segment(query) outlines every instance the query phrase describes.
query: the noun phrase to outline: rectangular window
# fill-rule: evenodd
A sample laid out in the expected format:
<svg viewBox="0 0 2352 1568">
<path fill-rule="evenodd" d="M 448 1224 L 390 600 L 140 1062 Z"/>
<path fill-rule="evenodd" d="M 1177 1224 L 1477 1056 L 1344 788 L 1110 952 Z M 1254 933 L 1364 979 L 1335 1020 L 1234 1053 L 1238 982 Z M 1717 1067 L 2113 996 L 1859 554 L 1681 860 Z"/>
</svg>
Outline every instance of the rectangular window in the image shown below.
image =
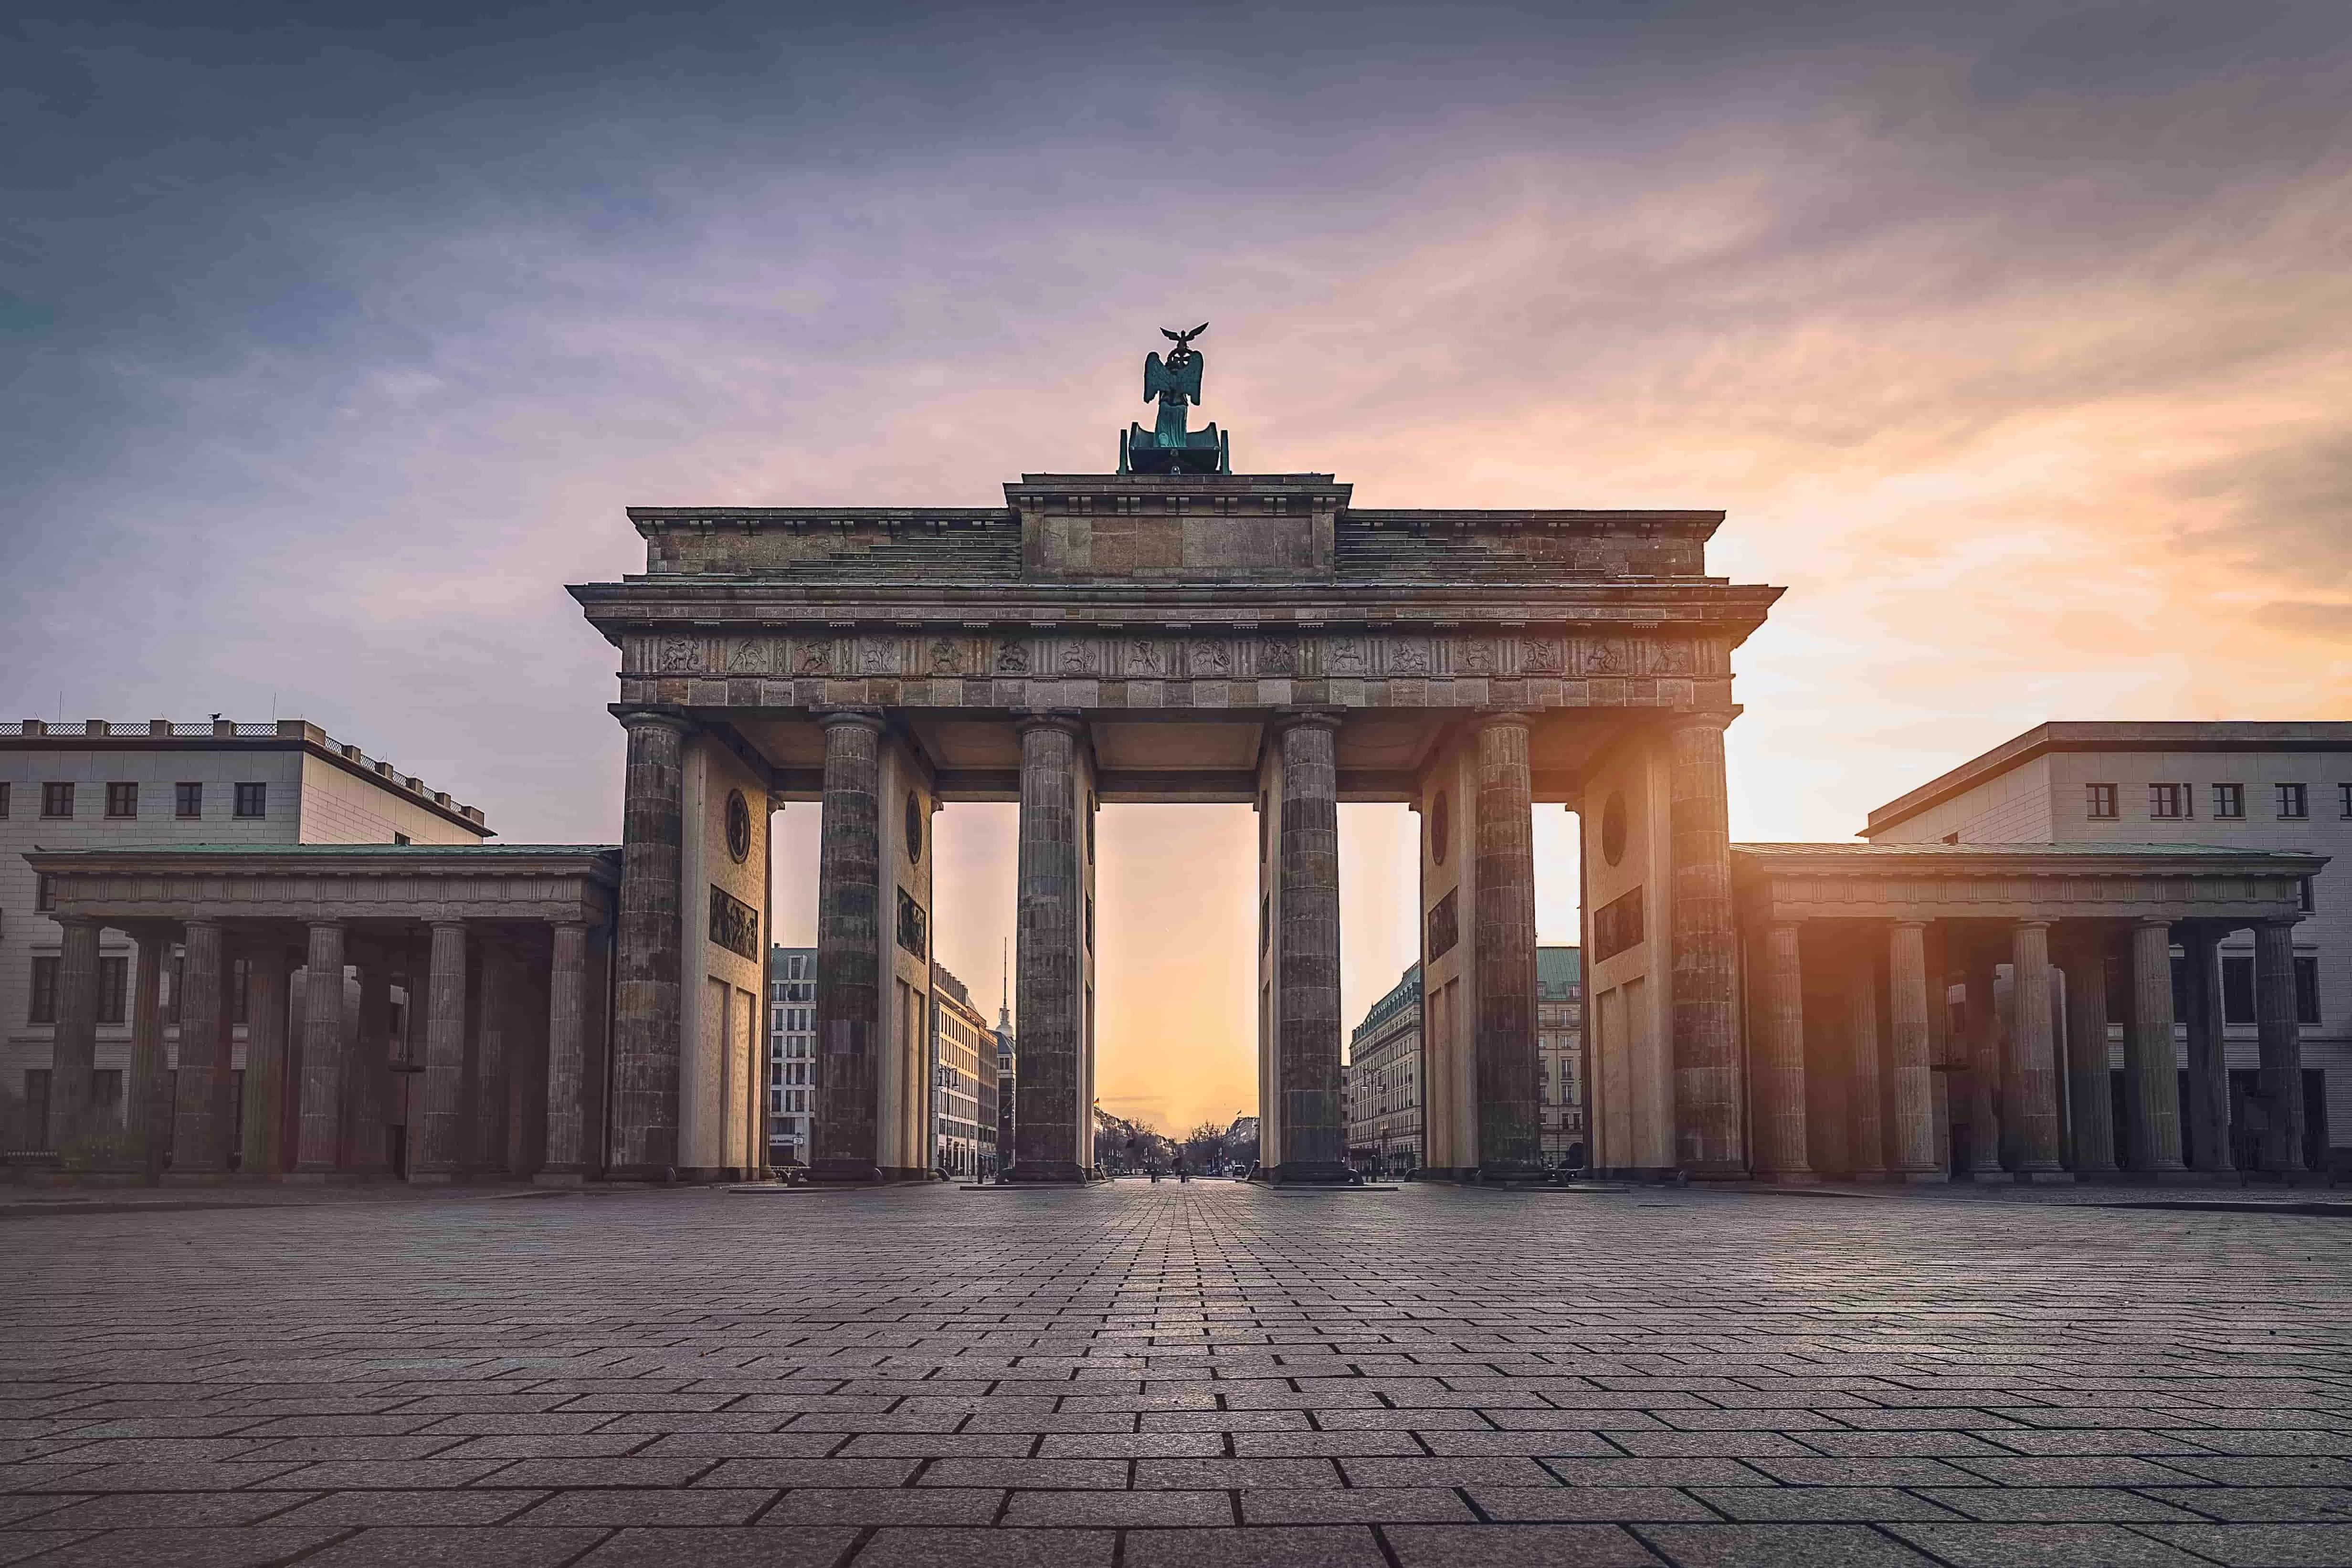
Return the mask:
<svg viewBox="0 0 2352 1568">
<path fill-rule="evenodd" d="M 74 816 L 75 798 L 75 785 L 70 782 L 48 782 L 42 785 L 42 817 L 52 819 L 70 819 Z"/>
<path fill-rule="evenodd" d="M 234 816 L 240 819 L 258 819 L 267 815 L 267 783 L 237 783 L 235 788 Z"/>
<path fill-rule="evenodd" d="M 129 960 L 125 957 L 102 957 L 100 961 L 100 993 L 97 1019 L 98 1023 L 120 1025 L 127 1021 L 127 992 L 129 975 Z"/>
<path fill-rule="evenodd" d="M 47 873 L 37 873 L 36 906 L 37 912 L 49 912 L 56 908 L 55 884 L 53 876 Z"/>
<path fill-rule="evenodd" d="M 249 1022 L 248 1015 L 250 960 L 238 957 L 231 965 L 231 1020 L 233 1024 L 246 1024 Z"/>
<path fill-rule="evenodd" d="M 2307 785 L 2300 783 L 2282 783 L 2275 786 L 2277 816 L 2284 820 L 2303 820 L 2308 816 Z"/>
<path fill-rule="evenodd" d="M 122 1120 L 124 1072 L 121 1070 L 100 1069 L 92 1071 L 91 1093 L 92 1108 L 100 1125 L 117 1124 Z"/>
<path fill-rule="evenodd" d="M 138 814 L 138 785 L 134 782 L 110 782 L 106 785 L 105 814 L 108 819 L 135 819 Z"/>
<path fill-rule="evenodd" d="M 2315 956 L 2296 956 L 2294 960 L 2295 1003 L 2298 1024 L 2317 1026 L 2321 1021 L 2318 979 L 2318 958 Z"/>
<path fill-rule="evenodd" d="M 2308 914 L 2315 912 L 2315 879 L 2310 877 L 2298 879 L 2297 887 L 2298 907 L 2301 912 Z"/>
<path fill-rule="evenodd" d="M 53 956 L 42 956 L 32 958 L 30 1002 L 26 1020 L 34 1024 L 54 1024 L 57 1020 L 58 979 L 60 957 Z"/>
<path fill-rule="evenodd" d="M 2093 783 L 2086 786 L 2088 815 L 2091 820 L 2116 820 L 2118 815 L 2118 786 L 2112 783 Z"/>
<path fill-rule="evenodd" d="M 2352 821 L 2352 783 L 2342 783 L 2337 786 L 2339 800 L 2339 817 Z M 0 818 L 7 815 L 6 786 L 0 783 Z"/>
<path fill-rule="evenodd" d="M 184 781 L 174 785 L 174 816 L 181 820 L 196 820 L 202 818 L 204 785 L 200 782 Z"/>
<path fill-rule="evenodd" d="M 11 784 L 6 781 L 0 781 L 0 819 L 7 819 L 11 810 Z M 2352 816 L 2352 786 L 2346 786 L 2347 807 L 2346 815 Z"/>
<path fill-rule="evenodd" d="M 2225 956 L 2221 961 L 2222 996 L 2224 1022 L 2230 1024 L 2253 1024 L 2256 1020 L 2254 996 L 2254 960 L 2250 956 Z"/>
<path fill-rule="evenodd" d="M 2174 783 L 2160 783 L 2149 785 L 2150 814 L 2152 818 L 2162 820 L 2184 819 L 2191 815 L 2189 786 Z"/>
<path fill-rule="evenodd" d="M 404 847 L 412 845 L 413 841 L 411 837 L 408 833 L 395 831 L 393 836 L 393 844 L 396 847 Z"/>
<path fill-rule="evenodd" d="M 2238 783 L 2221 783 L 2212 786 L 2212 816 L 2216 819 L 2242 819 L 2244 815 L 2244 785 Z"/>
</svg>

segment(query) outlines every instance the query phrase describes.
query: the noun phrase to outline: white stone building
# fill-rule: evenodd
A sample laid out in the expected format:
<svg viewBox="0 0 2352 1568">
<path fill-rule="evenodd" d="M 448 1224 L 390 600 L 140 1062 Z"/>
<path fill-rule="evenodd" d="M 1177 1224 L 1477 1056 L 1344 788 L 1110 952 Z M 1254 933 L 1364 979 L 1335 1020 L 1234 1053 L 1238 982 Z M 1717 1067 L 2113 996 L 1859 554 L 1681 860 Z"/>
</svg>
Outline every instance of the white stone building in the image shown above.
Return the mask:
<svg viewBox="0 0 2352 1568">
<path fill-rule="evenodd" d="M 61 932 L 48 911 L 48 892 L 23 858 L 26 851 L 313 844 L 476 845 L 491 836 L 482 812 L 297 718 L 257 724 L 217 719 L 204 724 L 82 722 L 69 727 L 30 720 L 0 724 L 0 1137 L 10 1149 L 45 1149 L 48 1140 L 47 1091 L 55 1030 Z M 98 1103 L 120 1116 L 131 1045 L 128 1003 L 132 943 L 120 931 L 108 930 L 100 941 L 100 992 L 94 1086 Z M 172 977 L 164 975 L 166 1017 L 170 1017 Z M 175 1051 L 176 1031 L 166 1025 L 167 1051 Z M 234 1062 L 242 1071 L 242 1022 Z"/>
<path fill-rule="evenodd" d="M 1383 1176 L 1408 1173 L 1423 1163 L 1421 1087 L 1423 995 L 1421 965 L 1417 962 L 1406 967 L 1396 985 L 1373 1004 L 1350 1035 L 1349 1054 L 1343 1079 L 1349 1116 L 1348 1149 L 1353 1165 Z"/>
<path fill-rule="evenodd" d="M 935 962 L 932 968 L 931 1054 L 934 1168 L 956 1177 L 973 1178 L 993 1175 L 996 1166 L 997 1039 L 982 1014 L 971 1004 L 967 988 L 956 976 Z"/>
<path fill-rule="evenodd" d="M 815 948 L 776 946 L 771 947 L 769 967 L 768 1097 L 769 1164 L 778 1169 L 808 1165 L 813 1145 L 816 1103 L 812 1080 L 814 1058 Z"/>
<path fill-rule="evenodd" d="M 2306 1140 L 2315 1165 L 2352 1163 L 2352 722 L 2056 722 L 2041 725 L 1872 811 L 1861 835 L 1877 844 L 2173 844 L 2331 854 L 2333 862 L 2305 883 L 2303 919 L 2294 926 L 2294 989 L 2304 1072 Z M 2242 1093 L 2257 1067 L 2253 935 L 2242 928 L 2220 939 L 2224 1055 L 2233 1086 Z M 2186 955 L 2175 943 L 2175 992 L 2181 988 Z M 2182 1071 L 2189 1066 L 2186 1024 L 2178 1029 Z M 2123 1067 L 2118 1041 L 2112 1065 Z"/>
</svg>

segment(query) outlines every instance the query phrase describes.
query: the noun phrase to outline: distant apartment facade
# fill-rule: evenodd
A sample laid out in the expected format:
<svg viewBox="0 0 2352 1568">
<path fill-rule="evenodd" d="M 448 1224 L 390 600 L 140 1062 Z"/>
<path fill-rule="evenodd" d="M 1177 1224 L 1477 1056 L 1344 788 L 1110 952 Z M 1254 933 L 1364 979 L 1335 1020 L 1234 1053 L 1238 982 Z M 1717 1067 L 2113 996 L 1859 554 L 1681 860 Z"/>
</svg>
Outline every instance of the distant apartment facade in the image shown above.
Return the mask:
<svg viewBox="0 0 2352 1568">
<path fill-rule="evenodd" d="M 1349 1061 L 1343 1071 L 1343 1095 L 1349 1119 L 1349 1149 L 1351 1165 L 1383 1175 L 1402 1175 L 1423 1164 L 1422 1095 L 1422 968 L 1417 961 L 1406 968 L 1396 984 L 1371 1006 L 1350 1035 Z"/>
<path fill-rule="evenodd" d="M 931 975 L 932 1025 L 930 1051 L 934 1169 L 948 1176 L 972 1179 L 993 1176 L 997 1167 L 999 1048 L 997 1036 L 971 1001 L 966 986 L 950 971 L 934 961 Z"/>
<path fill-rule="evenodd" d="M 2050 722 L 2022 734 L 1870 813 L 1861 835 L 1874 843 L 2169 844 L 2314 852 L 2335 858 L 2304 885 L 2301 919 L 2293 928 L 2295 1009 L 2302 1055 L 2306 1160 L 2315 1168 L 2352 1166 L 2352 722 Z M 2237 1110 L 2245 1113 L 2258 1067 L 2253 935 L 2242 928 L 2219 936 L 2224 1053 Z M 2176 1017 L 2186 1017 L 2184 930 L 2175 927 Z M 2189 1068 L 2185 1024 L 2176 1027 L 2180 1070 Z M 2110 1065 L 2120 1075 L 2124 1060 L 2118 1037 Z M 2232 1135 L 2243 1137 L 2249 1116 L 2240 1114 Z"/>
<path fill-rule="evenodd" d="M 1543 1160 L 1550 1166 L 1581 1166 L 1585 1139 L 1582 977 L 1580 948 L 1559 946 L 1538 947 L 1538 1032 L 1540 1108 L 1540 1144 Z"/>
<path fill-rule="evenodd" d="M 1421 967 L 1417 962 L 1405 969 L 1395 986 L 1375 1002 L 1351 1033 L 1342 1087 L 1350 1161 L 1360 1170 L 1391 1176 L 1409 1174 L 1425 1163 L 1423 1033 L 1423 1002 Z M 1550 1166 L 1580 1164 L 1585 1135 L 1582 973 L 1580 950 L 1568 945 L 1538 947 L 1538 1036 L 1542 1158 Z"/>
<path fill-rule="evenodd" d="M 815 1030 L 815 948 L 772 946 L 769 959 L 768 1104 L 769 1164 L 777 1170 L 807 1166 L 813 1147 L 816 1106 L 814 1075 Z"/>
<path fill-rule="evenodd" d="M 62 941 L 48 887 L 23 859 L 26 851 L 210 846 L 262 848 L 293 844 L 477 845 L 492 835 L 482 812 L 297 718 L 253 724 L 217 719 L 201 723 L 81 721 L 69 726 L 36 720 L 0 723 L 0 1142 L 13 1151 L 49 1148 L 49 1082 L 58 1007 Z M 130 998 L 132 944 L 124 933 L 108 928 L 100 937 L 100 988 L 93 1091 L 101 1113 L 120 1120 L 131 1051 Z M 176 971 L 168 966 L 162 977 L 167 1058 L 176 1063 Z M 235 971 L 233 1077 L 244 1071 L 242 960 Z"/>
</svg>

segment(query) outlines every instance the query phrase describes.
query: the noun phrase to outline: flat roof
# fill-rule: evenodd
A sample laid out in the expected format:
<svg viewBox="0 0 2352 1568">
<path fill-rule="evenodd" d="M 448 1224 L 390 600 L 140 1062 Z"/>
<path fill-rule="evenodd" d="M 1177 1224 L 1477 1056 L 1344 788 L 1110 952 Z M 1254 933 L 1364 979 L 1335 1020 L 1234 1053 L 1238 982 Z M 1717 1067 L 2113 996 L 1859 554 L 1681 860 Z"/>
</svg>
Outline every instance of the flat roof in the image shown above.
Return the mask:
<svg viewBox="0 0 2352 1568">
<path fill-rule="evenodd" d="M 0 750 L 207 750 L 227 747 L 259 750 L 301 750 L 455 825 L 485 837 L 494 836 L 480 809 L 454 800 L 446 791 L 433 789 L 419 778 L 403 773 L 385 761 L 366 756 L 359 747 L 333 740 L 320 727 L 298 718 L 257 723 L 216 719 L 203 723 L 179 723 L 164 719 L 122 723 L 96 719 L 54 724 L 40 720 L 0 721 Z"/>
<path fill-rule="evenodd" d="M 1866 839 L 2040 756 L 2055 752 L 2352 752 L 2352 721 L 2050 721 L 2031 729 L 1871 811 L 1862 833 Z"/>
</svg>

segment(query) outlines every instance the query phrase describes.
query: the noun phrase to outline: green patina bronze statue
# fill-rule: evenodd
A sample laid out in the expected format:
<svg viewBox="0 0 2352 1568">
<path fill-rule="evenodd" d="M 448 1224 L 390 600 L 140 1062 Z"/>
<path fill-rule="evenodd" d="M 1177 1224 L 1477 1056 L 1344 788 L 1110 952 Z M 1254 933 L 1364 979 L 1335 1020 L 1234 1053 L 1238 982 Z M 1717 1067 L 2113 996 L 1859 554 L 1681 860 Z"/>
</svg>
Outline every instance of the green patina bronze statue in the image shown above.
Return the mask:
<svg viewBox="0 0 2352 1568">
<path fill-rule="evenodd" d="M 1191 347 L 1192 340 L 1208 330 L 1207 322 L 1187 331 L 1161 330 L 1175 345 L 1164 361 L 1157 351 L 1146 357 L 1143 397 L 1159 403 L 1155 427 L 1150 432 L 1134 423 L 1121 435 L 1119 474 L 1231 473 L 1227 440 L 1213 423 L 1198 432 L 1188 431 L 1188 407 L 1200 402 L 1205 358 Z"/>
</svg>

